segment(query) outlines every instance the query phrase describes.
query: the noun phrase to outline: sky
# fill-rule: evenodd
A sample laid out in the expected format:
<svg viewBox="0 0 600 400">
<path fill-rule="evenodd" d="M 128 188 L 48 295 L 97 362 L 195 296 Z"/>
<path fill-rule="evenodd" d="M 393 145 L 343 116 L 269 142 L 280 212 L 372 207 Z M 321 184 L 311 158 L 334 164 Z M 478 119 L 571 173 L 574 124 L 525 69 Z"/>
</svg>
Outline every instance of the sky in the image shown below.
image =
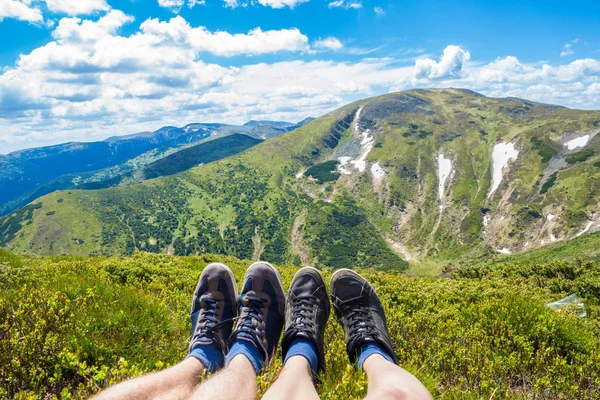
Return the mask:
<svg viewBox="0 0 600 400">
<path fill-rule="evenodd" d="M 166 125 L 182 126 L 194 122 L 244 123 L 251 119 L 296 121 L 319 116 L 355 100 L 389 92 L 424 87 L 464 87 L 492 97 L 513 96 L 580 109 L 600 109 L 600 1 L 398 0 L 0 0 L 0 155 L 20 149 L 73 141 L 101 140 L 110 136 L 155 130 Z"/>
</svg>

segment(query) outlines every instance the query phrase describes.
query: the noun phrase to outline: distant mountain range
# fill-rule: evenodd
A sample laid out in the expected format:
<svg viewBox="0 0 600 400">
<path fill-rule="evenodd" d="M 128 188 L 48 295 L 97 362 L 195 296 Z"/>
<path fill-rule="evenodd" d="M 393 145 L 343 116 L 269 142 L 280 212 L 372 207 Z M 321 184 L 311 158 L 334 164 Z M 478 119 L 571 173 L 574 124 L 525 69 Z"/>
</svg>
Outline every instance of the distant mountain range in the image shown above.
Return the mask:
<svg viewBox="0 0 600 400">
<path fill-rule="evenodd" d="M 159 160 L 195 143 L 234 134 L 242 134 L 258 140 L 263 140 L 278 136 L 303 125 L 312 119 L 309 118 L 296 124 L 278 121 L 250 121 L 242 126 L 212 123 L 193 123 L 180 128 L 168 126 L 153 132 L 143 132 L 130 135 L 109 137 L 105 141 L 81 143 L 74 142 L 51 146 L 21 150 L 5 155 L 0 155 L 0 216 L 7 213 L 55 190 L 66 189 L 79 185 L 111 180 Z M 223 141 L 222 145 L 231 144 Z M 233 153 L 222 153 L 229 155 Z"/>
<path fill-rule="evenodd" d="M 422 89 L 389 94 L 352 103 L 285 134 L 260 143 L 243 152 L 203 165 L 198 155 L 182 158 L 199 161 L 186 171 L 170 176 L 165 164 L 156 171 L 147 164 L 142 177 L 163 177 L 101 190 L 72 190 L 54 192 L 0 219 L 0 244 L 21 253 L 87 255 L 128 254 L 137 250 L 175 254 L 222 253 L 245 259 L 265 258 L 275 262 L 336 267 L 354 266 L 405 269 L 408 261 L 427 268 L 461 260 L 500 257 L 578 238 L 577 242 L 600 229 L 600 112 L 576 110 L 513 98 L 497 99 L 458 89 Z M 136 180 L 134 176 L 121 179 L 116 184 Z M 587 241 L 586 249 L 600 249 Z M 262 123 L 250 123 L 255 129 Z"/>
</svg>

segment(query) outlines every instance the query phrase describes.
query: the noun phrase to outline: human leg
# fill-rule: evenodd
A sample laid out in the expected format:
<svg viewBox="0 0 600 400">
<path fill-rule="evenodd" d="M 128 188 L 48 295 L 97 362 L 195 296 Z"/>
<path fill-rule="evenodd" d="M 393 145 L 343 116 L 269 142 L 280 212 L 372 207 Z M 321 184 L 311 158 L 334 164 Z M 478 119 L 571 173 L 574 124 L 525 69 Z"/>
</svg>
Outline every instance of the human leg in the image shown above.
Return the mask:
<svg viewBox="0 0 600 400">
<path fill-rule="evenodd" d="M 215 263 L 209 265 L 203 270 L 194 293 L 190 315 L 192 322 L 192 335 L 188 355 L 184 361 L 164 371 L 147 375 L 120 383 L 100 393 L 96 398 L 101 400 L 112 399 L 178 399 L 185 398 L 193 392 L 199 381 L 204 371 L 214 372 L 223 366 L 227 342 L 233 326 L 233 319 L 236 313 L 237 291 L 233 275 L 227 266 Z"/>
<path fill-rule="evenodd" d="M 232 359 L 225 368 L 198 386 L 194 392 L 186 398 L 201 400 L 205 399 L 216 400 L 252 400 L 256 399 L 257 387 L 255 369 L 249 359 L 240 354 Z"/>
<path fill-rule="evenodd" d="M 318 395 L 314 386 L 313 377 L 325 370 L 324 353 L 324 333 L 330 310 L 330 305 L 325 284 L 319 272 L 315 268 L 305 267 L 297 272 L 291 284 L 287 299 L 286 320 L 286 330 L 282 342 L 282 354 L 284 362 L 284 367 L 279 377 L 265 394 L 263 399 L 274 400 L 283 398 L 288 399 L 318 399 Z"/>
<path fill-rule="evenodd" d="M 383 307 L 376 293 L 367 281 L 358 274 L 350 270 L 339 270 L 332 276 L 331 287 L 331 295 L 336 317 L 344 329 L 348 354 L 352 362 L 358 361 L 358 367 L 364 369 L 369 379 L 369 386 L 367 399 L 414 400 L 428 400 L 433 398 L 421 382 L 411 374 L 396 365 L 397 361 L 389 335 Z"/>
<path fill-rule="evenodd" d="M 236 327 L 229 339 L 229 351 L 226 358 L 227 367 L 221 372 L 198 387 L 196 391 L 191 395 L 190 399 L 215 399 L 219 400 L 240 399 L 255 399 L 257 390 L 256 377 L 271 360 L 276 350 L 283 327 L 285 315 L 285 292 L 278 273 L 272 265 L 262 262 L 257 262 L 250 266 L 245 276 L 243 287 L 238 304 L 238 314 Z"/>
<path fill-rule="evenodd" d="M 186 360 L 166 370 L 159 372 L 145 375 L 134 379 L 128 380 L 111 387 L 94 397 L 95 400 L 144 399 L 163 399 L 167 400 L 172 399 L 184 399 L 192 393 L 194 389 L 198 384 L 200 378 L 205 368 L 200 361 L 194 358 L 187 358 Z"/>
<path fill-rule="evenodd" d="M 395 364 L 391 363 L 385 358 L 379 354 L 373 354 L 364 361 L 363 368 L 367 375 L 369 381 L 367 397 L 365 399 L 369 400 L 388 399 L 392 400 L 401 399 L 408 399 L 421 400 L 432 399 L 430 393 L 418 379 L 408 372 Z"/>
</svg>

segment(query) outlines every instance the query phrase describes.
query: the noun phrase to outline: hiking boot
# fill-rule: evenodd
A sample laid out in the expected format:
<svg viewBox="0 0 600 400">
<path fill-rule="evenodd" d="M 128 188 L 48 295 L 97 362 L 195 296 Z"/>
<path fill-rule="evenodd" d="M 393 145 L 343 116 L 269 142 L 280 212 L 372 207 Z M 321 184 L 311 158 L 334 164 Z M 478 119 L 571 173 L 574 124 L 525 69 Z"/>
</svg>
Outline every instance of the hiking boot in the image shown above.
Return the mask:
<svg viewBox="0 0 600 400">
<path fill-rule="evenodd" d="M 218 263 L 212 263 L 203 270 L 194 293 L 191 309 L 192 331 L 189 353 L 201 346 L 213 346 L 223 354 L 227 352 L 227 343 L 233 327 L 233 321 L 236 314 L 237 294 L 235 279 L 230 269 L 226 265 Z"/>
<path fill-rule="evenodd" d="M 324 336 L 325 328 L 330 312 L 330 304 L 325 283 L 319 271 L 311 267 L 304 267 L 297 272 L 293 279 L 288 293 L 286 315 L 286 329 L 282 341 L 282 355 L 284 361 L 291 343 L 296 339 L 305 339 L 313 343 L 317 351 L 318 364 L 317 373 L 325 371 L 324 352 Z"/>
<path fill-rule="evenodd" d="M 279 275 L 275 268 L 270 264 L 265 262 L 256 262 L 249 267 L 245 275 L 243 287 L 238 303 L 238 320 L 234 331 L 231 335 L 229 341 L 231 346 L 236 339 L 249 342 L 257 348 L 263 357 L 264 365 L 268 364 L 274 356 L 284 323 L 285 309 L 285 291 Z"/>
<path fill-rule="evenodd" d="M 374 290 L 364 278 L 355 272 L 347 269 L 341 269 L 334 273 L 331 280 L 331 296 L 335 314 L 338 321 L 344 329 L 347 352 L 351 362 L 355 362 L 364 344 L 373 343 L 381 347 L 397 364 L 397 359 L 390 340 L 383 308 L 381 302 Z"/>
</svg>

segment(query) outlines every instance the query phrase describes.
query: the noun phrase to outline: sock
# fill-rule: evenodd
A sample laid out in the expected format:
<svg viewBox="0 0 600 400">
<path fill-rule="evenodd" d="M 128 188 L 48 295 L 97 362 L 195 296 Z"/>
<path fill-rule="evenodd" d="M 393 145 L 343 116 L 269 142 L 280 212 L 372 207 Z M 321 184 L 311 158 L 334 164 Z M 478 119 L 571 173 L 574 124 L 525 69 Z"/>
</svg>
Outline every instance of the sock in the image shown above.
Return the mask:
<svg viewBox="0 0 600 400">
<path fill-rule="evenodd" d="M 358 368 L 362 369 L 363 364 L 368 357 L 374 354 L 379 354 L 385 358 L 388 362 L 394 363 L 393 359 L 388 355 L 386 351 L 374 342 L 368 342 L 362 346 L 359 354 L 358 361 Z"/>
<path fill-rule="evenodd" d="M 193 357 L 197 359 L 202 362 L 202 363 L 209 372 L 213 373 L 224 366 L 224 357 L 221 351 L 212 345 L 199 345 L 190 352 L 186 358 Z"/>
<path fill-rule="evenodd" d="M 235 356 L 242 354 L 250 361 L 253 366 L 255 370 L 257 375 L 259 375 L 264 366 L 265 360 L 260 352 L 254 344 L 246 340 L 240 339 L 235 340 L 228 353 L 226 358 L 225 365 L 228 365 Z"/>
<path fill-rule="evenodd" d="M 307 359 L 314 374 L 317 374 L 318 364 L 318 360 L 316 348 L 313 343 L 305 339 L 298 338 L 292 341 L 289 347 L 285 358 L 284 365 L 290 357 L 300 355 Z"/>
</svg>

